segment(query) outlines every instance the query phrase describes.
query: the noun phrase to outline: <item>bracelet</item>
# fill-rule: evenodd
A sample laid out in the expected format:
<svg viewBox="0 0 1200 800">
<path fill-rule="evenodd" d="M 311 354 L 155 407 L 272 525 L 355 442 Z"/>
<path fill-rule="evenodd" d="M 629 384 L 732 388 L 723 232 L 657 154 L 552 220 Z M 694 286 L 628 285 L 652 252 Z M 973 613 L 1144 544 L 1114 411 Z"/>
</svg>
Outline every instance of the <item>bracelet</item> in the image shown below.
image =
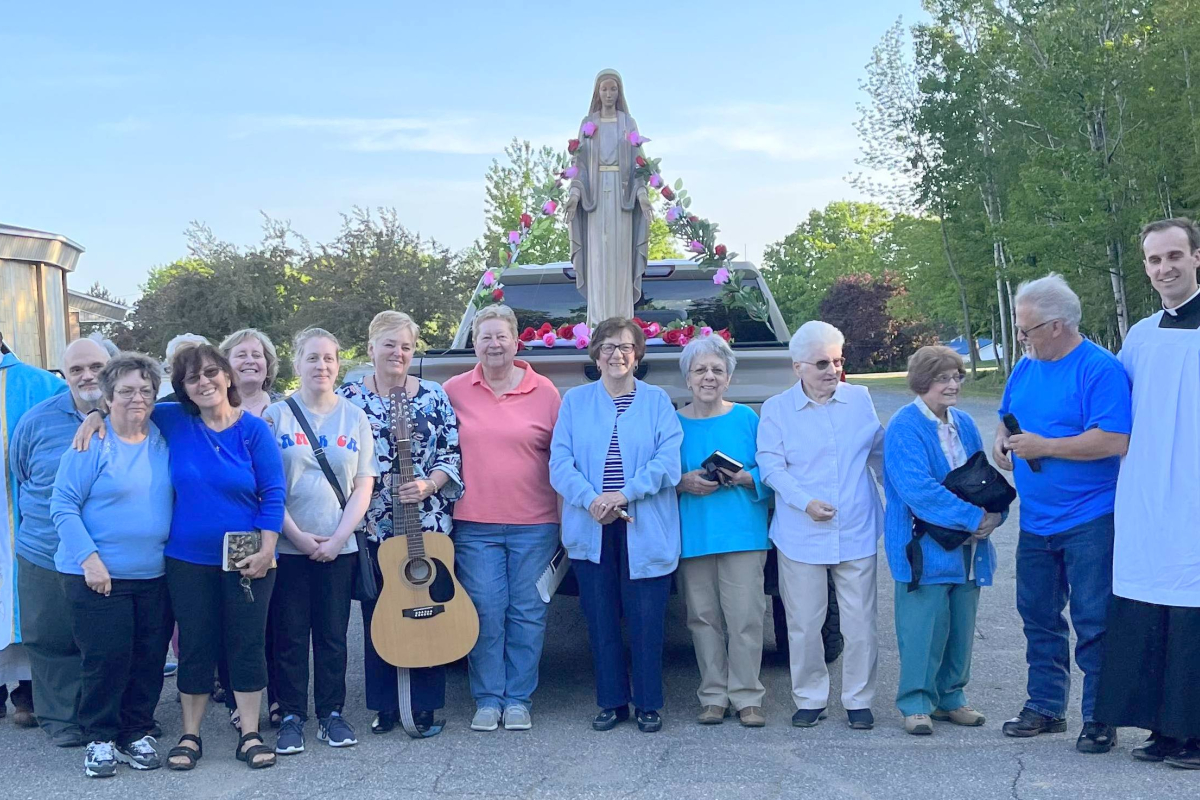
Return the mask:
<svg viewBox="0 0 1200 800">
<path fill-rule="evenodd" d="M 85 414 L 85 418 L 93 413 L 98 414 L 103 414 L 99 408 L 92 408 L 88 410 L 87 414 Z"/>
</svg>

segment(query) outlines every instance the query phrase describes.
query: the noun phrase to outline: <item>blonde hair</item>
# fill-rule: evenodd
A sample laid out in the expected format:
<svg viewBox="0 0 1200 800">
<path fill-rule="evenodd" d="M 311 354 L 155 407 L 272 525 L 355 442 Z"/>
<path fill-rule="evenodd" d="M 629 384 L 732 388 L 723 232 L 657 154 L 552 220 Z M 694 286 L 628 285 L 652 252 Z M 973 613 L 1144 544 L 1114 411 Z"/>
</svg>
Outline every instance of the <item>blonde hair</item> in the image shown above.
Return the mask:
<svg viewBox="0 0 1200 800">
<path fill-rule="evenodd" d="M 415 345 L 420 339 L 420 329 L 408 314 L 392 310 L 386 310 L 376 314 L 369 325 L 368 334 L 368 344 L 374 344 L 385 334 L 392 331 L 406 331 L 411 334 Z"/>
<path fill-rule="evenodd" d="M 493 304 L 480 309 L 472 320 L 472 338 L 477 338 L 482 324 L 488 320 L 499 319 L 507 323 L 511 330 L 514 338 L 518 337 L 518 322 L 515 314 L 507 305 Z"/>
<path fill-rule="evenodd" d="M 266 364 L 266 376 L 262 386 L 262 390 L 269 390 L 277 379 L 279 368 L 279 361 L 276 348 L 268 336 L 255 328 L 245 328 L 232 333 L 221 342 L 217 349 L 228 360 L 233 349 L 247 338 L 255 338 L 262 346 Z"/>
<path fill-rule="evenodd" d="M 297 372 L 307 343 L 314 339 L 321 338 L 331 341 L 335 347 L 335 352 L 340 350 L 340 343 L 334 335 L 325 329 L 317 327 L 309 327 L 297 333 L 293 340 L 293 363 Z M 336 357 L 340 363 L 340 351 Z"/>
</svg>

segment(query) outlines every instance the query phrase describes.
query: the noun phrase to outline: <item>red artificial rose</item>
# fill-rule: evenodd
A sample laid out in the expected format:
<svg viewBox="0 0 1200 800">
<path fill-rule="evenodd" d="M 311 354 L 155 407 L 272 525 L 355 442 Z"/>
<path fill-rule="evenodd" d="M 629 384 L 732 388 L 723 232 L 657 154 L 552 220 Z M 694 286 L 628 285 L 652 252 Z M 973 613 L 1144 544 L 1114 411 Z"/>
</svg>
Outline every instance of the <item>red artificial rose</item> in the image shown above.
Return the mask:
<svg viewBox="0 0 1200 800">
<path fill-rule="evenodd" d="M 675 195 L 671 188 L 667 186 L 663 186 L 660 192 L 663 198 L 669 201 L 675 200 Z"/>
<path fill-rule="evenodd" d="M 573 340 L 574 338 L 573 326 L 569 324 L 564 324 L 557 329 L 556 333 L 556 337 L 560 339 Z"/>
<path fill-rule="evenodd" d="M 698 221 L 698 217 L 694 215 L 689 215 L 687 219 L 689 223 L 695 223 Z"/>
<path fill-rule="evenodd" d="M 683 336 L 683 331 L 679 329 L 670 329 L 662 332 L 661 337 L 664 343 L 668 345 L 679 345 L 681 337 Z"/>
<path fill-rule="evenodd" d="M 730 342 L 732 338 L 730 333 L 728 329 L 722 329 L 716 333 L 723 338 L 726 342 Z"/>
<path fill-rule="evenodd" d="M 644 157 L 640 156 L 636 156 L 635 162 L 638 167 L 645 167 L 647 163 Z"/>
<path fill-rule="evenodd" d="M 715 252 L 716 256 L 720 258 L 724 258 L 727 254 L 727 250 L 726 246 L 722 244 L 718 244 L 715 248 Z"/>
<path fill-rule="evenodd" d="M 543 336 L 548 333 L 552 333 L 554 329 L 549 322 L 544 322 L 537 331 L 537 336 L 539 337 Z"/>
<path fill-rule="evenodd" d="M 536 336 L 536 331 L 531 327 L 526 327 L 519 336 L 519 340 L 525 342 L 532 341 Z"/>
<path fill-rule="evenodd" d="M 503 301 L 504 294 L 502 289 L 497 288 L 491 294 L 493 301 L 498 302 Z"/>
<path fill-rule="evenodd" d="M 523 213 L 520 218 L 520 222 L 522 227 L 527 228 L 531 227 L 533 221 L 531 215 L 527 213 Z"/>
<path fill-rule="evenodd" d="M 632 322 L 640 327 L 644 328 L 648 327 L 648 323 L 637 317 L 632 318 Z"/>
<path fill-rule="evenodd" d="M 682 329 L 684 334 L 690 339 L 694 338 L 696 329 L 695 325 L 689 325 Z"/>
<path fill-rule="evenodd" d="M 524 340 L 518 339 L 517 346 L 517 352 L 519 353 L 525 349 L 525 345 Z"/>
<path fill-rule="evenodd" d="M 568 143 L 568 153 L 574 155 L 580 146 L 580 141 L 577 139 L 570 139 Z"/>
</svg>

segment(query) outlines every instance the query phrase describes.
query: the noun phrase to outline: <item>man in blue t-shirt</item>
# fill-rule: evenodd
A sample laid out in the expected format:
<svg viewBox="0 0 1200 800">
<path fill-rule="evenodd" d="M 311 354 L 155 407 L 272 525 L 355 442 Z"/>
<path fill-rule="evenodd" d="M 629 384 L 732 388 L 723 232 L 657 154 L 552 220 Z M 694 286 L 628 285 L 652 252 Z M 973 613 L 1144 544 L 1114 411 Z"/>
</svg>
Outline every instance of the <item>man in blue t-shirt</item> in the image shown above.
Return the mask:
<svg viewBox="0 0 1200 800">
<path fill-rule="evenodd" d="M 1069 597 L 1071 618 L 1077 637 L 1075 661 L 1085 675 L 1082 699 L 1083 728 L 1075 746 L 1082 753 L 1103 753 L 1115 746 L 1116 729 L 1093 720 L 1108 606 L 1111 595 L 1114 530 L 1113 511 L 1120 460 L 1127 450 L 1131 425 L 1131 393 L 1127 375 L 1115 356 L 1080 335 L 1081 304 L 1062 276 L 1053 275 L 1021 285 L 1015 299 L 1017 338 L 1027 351 L 1008 380 L 998 413 L 1014 415 L 1023 432 L 1011 436 L 1003 423 L 998 427 L 992 455 L 1001 468 L 1013 470 L 1020 499 L 1020 530 L 1017 557 L 1017 604 L 1027 641 L 1028 699 L 1019 716 L 1003 724 L 1004 734 L 1020 738 L 1064 730 L 1070 682 L 1070 632 L 1063 612 Z"/>
</svg>

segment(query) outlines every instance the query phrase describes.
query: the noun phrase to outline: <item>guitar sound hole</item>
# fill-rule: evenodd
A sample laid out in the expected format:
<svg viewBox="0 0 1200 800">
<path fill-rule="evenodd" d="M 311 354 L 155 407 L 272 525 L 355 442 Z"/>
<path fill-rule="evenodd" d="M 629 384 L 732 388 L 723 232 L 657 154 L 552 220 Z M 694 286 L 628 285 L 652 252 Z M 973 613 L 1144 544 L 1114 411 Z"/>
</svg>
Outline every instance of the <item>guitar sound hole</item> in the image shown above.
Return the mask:
<svg viewBox="0 0 1200 800">
<path fill-rule="evenodd" d="M 413 585 L 420 586 L 430 581 L 433 575 L 432 565 L 424 559 L 412 559 L 406 565 L 404 571 L 406 580 Z"/>
</svg>

